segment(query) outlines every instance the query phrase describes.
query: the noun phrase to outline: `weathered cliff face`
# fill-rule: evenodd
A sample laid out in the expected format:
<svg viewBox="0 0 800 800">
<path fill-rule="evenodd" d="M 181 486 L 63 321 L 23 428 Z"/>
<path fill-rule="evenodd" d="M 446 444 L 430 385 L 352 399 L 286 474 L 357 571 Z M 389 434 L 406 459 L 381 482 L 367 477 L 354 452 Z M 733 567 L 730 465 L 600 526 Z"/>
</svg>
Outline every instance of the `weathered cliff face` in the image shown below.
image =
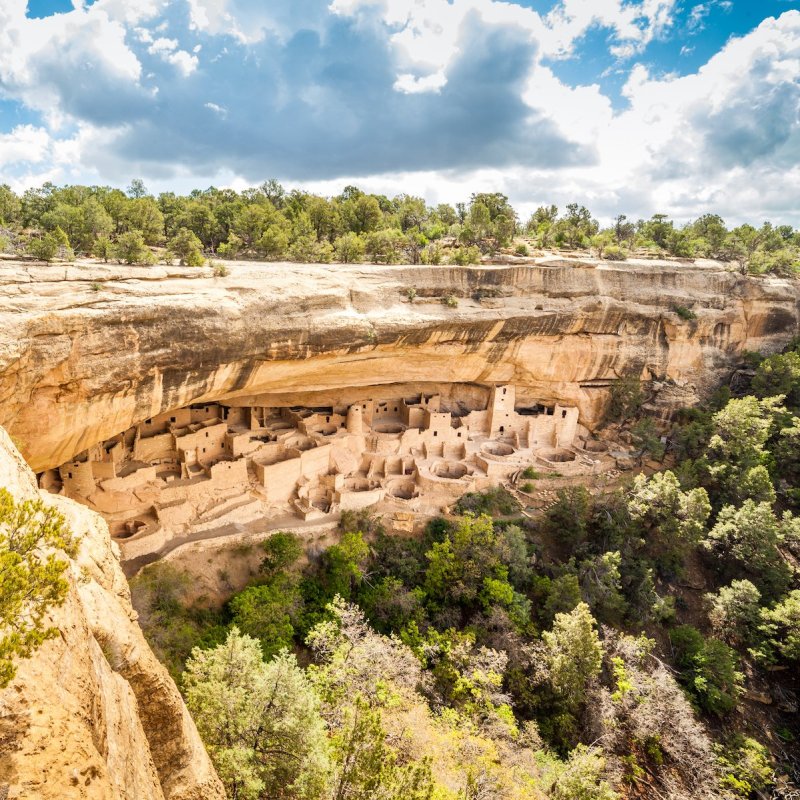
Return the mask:
<svg viewBox="0 0 800 800">
<path fill-rule="evenodd" d="M 411 389 L 454 382 L 515 383 L 519 400 L 578 405 L 583 423 L 592 428 L 601 420 L 609 381 L 631 371 L 665 388 L 653 404 L 662 410 L 695 401 L 733 370 L 744 350 L 776 350 L 798 331 L 798 284 L 778 279 L 742 277 L 715 265 L 690 266 L 649 263 L 604 264 L 552 261 L 533 265 L 502 267 L 379 267 L 356 265 L 234 265 L 229 277 L 213 278 L 208 270 L 83 266 L 0 269 L 0 289 L 5 297 L 0 315 L 0 420 L 19 441 L 34 470 L 56 466 L 94 444 L 159 413 L 198 401 L 221 400 L 230 404 L 331 403 L 357 395 L 380 397 L 380 387 L 401 383 Z M 691 308 L 697 319 L 684 321 L 673 309 Z M 451 295 L 459 298 L 458 308 L 447 307 L 440 300 Z M 413 304 L 406 299 L 409 290 L 417 292 Z"/>
<path fill-rule="evenodd" d="M 60 637 L 46 643 L 31 659 L 20 661 L 16 678 L 0 695 L 0 797 L 34 800 L 94 799 L 111 800 L 223 800 L 223 790 L 174 683 L 152 653 L 135 620 L 127 585 L 102 518 L 73 501 L 43 493 L 47 502 L 56 505 L 80 540 L 80 550 L 69 568 L 70 592 L 64 605 L 53 612 L 52 623 L 60 629 Z M 0 484 L 21 500 L 38 495 L 33 475 L 5 432 L 0 428 Z"/>
</svg>

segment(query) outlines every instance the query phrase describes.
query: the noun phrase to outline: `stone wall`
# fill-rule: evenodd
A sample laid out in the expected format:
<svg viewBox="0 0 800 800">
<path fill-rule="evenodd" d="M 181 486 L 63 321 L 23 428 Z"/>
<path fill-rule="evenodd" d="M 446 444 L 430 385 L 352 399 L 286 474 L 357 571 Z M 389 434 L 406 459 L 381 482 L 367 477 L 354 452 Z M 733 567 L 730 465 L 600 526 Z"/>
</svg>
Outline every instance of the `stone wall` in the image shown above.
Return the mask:
<svg viewBox="0 0 800 800">
<path fill-rule="evenodd" d="M 147 273 L 154 280 L 141 280 L 142 271 L 77 265 L 59 269 L 12 265 L 0 269 L 0 291 L 11 300 L 0 307 L 0 423 L 8 426 L 36 471 L 63 464 L 89 447 L 135 425 L 193 403 L 219 401 L 235 406 L 347 406 L 351 397 L 392 397 L 441 393 L 445 405 L 447 383 L 515 384 L 518 404 L 529 400 L 578 408 L 581 422 L 592 429 L 601 420 L 611 380 L 628 373 L 658 382 L 668 389 L 652 406 L 661 414 L 705 396 L 740 363 L 742 352 L 779 350 L 798 330 L 798 286 L 790 280 L 742 277 L 720 265 L 691 266 L 661 263 L 593 264 L 560 260 L 511 267 L 267 265 L 236 265 L 226 279 L 212 278 L 210 271 L 179 269 Z M 683 321 L 674 310 L 682 306 L 692 309 L 697 319 Z M 460 299 L 458 308 L 446 308 L 439 299 L 450 294 Z M 408 303 L 407 289 L 416 289 L 416 301 Z M 473 298 L 490 295 L 487 305 Z"/>
</svg>

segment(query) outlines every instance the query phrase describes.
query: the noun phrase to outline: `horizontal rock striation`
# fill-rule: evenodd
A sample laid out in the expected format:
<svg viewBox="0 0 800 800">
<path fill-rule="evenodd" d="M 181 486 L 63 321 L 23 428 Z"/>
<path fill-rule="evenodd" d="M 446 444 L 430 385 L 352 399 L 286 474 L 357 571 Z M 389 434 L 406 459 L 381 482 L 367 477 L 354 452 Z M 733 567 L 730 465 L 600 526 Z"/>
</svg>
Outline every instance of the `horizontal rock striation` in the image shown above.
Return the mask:
<svg viewBox="0 0 800 800">
<path fill-rule="evenodd" d="M 34 268 L 12 263 L 0 268 L 0 421 L 18 441 L 35 471 L 60 465 L 88 447 L 157 414 L 201 401 L 218 400 L 232 405 L 327 404 L 398 389 L 411 392 L 454 383 L 515 383 L 520 404 L 538 401 L 578 406 L 582 423 L 591 429 L 601 422 L 610 380 L 631 373 L 656 383 L 652 407 L 662 413 L 702 398 L 739 365 L 743 351 L 776 351 L 798 332 L 798 284 L 783 279 L 743 277 L 712 263 L 690 266 L 663 262 L 593 263 L 559 259 L 524 265 L 483 267 L 234 264 L 228 277 L 212 277 L 210 269 L 134 268 L 83 264 Z M 689 309 L 695 318 L 685 320 L 675 309 Z M 458 299 L 457 308 L 441 302 L 450 296 Z"/>
</svg>

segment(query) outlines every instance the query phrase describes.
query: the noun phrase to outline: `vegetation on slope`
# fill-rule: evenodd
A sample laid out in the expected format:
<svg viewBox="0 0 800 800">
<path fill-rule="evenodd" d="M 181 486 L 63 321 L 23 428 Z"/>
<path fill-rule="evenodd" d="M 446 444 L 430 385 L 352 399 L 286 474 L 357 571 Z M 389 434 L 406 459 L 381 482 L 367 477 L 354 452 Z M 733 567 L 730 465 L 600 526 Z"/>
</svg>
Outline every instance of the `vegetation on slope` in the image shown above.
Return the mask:
<svg viewBox="0 0 800 800">
<path fill-rule="evenodd" d="M 51 609 L 62 604 L 66 598 L 69 586 L 64 574 L 68 565 L 59 552 L 74 555 L 75 543 L 62 515 L 39 500 L 16 501 L 5 488 L 0 488 L 0 689 L 7 687 L 16 674 L 17 659 L 30 657 L 43 642 L 58 635 L 58 628 L 48 624 L 47 615 Z"/>
<path fill-rule="evenodd" d="M 800 550 L 800 449 L 800 373 L 795 346 L 783 353 L 759 361 L 750 395 L 727 399 L 722 393 L 707 409 L 686 411 L 669 436 L 674 465 L 649 477 L 638 475 L 622 492 L 594 496 L 581 487 L 564 490 L 539 521 L 516 516 L 515 506 L 502 491 L 465 497 L 457 516 L 432 520 L 421 539 L 388 535 L 369 514 L 344 514 L 340 540 L 303 568 L 300 541 L 291 533 L 277 533 L 265 541 L 260 576 L 217 612 L 181 604 L 181 576 L 165 564 L 147 570 L 133 584 L 133 597 L 149 639 L 183 684 L 191 708 L 232 797 L 522 798 L 705 797 L 789 797 L 796 770 L 796 678 L 800 656 L 800 592 L 796 565 Z M 769 693 L 776 699 L 772 706 L 759 705 L 750 698 Z"/>
<path fill-rule="evenodd" d="M 708 214 L 680 227 L 661 213 L 635 222 L 620 214 L 612 226 L 603 230 L 586 207 L 573 202 L 561 214 L 556 206 L 540 206 L 527 222 L 522 220 L 501 193 L 473 193 L 469 202 L 428 207 L 422 198 L 405 195 L 390 198 L 347 186 L 339 196 L 325 198 L 297 190 L 287 191 L 274 180 L 241 192 L 211 188 L 181 197 L 169 191 L 154 198 L 138 179 L 124 192 L 109 187 L 44 185 L 18 196 L 6 185 L 0 185 L 0 252 L 12 252 L 45 261 L 83 254 L 130 264 L 148 264 L 157 260 L 152 248 L 158 246 L 161 259 L 191 266 L 203 265 L 206 253 L 221 258 L 252 258 L 303 262 L 446 263 L 465 265 L 479 262 L 483 254 L 501 251 L 526 256 L 530 247 L 591 250 L 602 258 L 621 260 L 630 255 L 666 255 L 685 258 L 708 257 L 727 261 L 743 272 L 794 275 L 800 264 L 800 234 L 790 226 L 742 225 L 729 229 L 718 215 Z"/>
</svg>

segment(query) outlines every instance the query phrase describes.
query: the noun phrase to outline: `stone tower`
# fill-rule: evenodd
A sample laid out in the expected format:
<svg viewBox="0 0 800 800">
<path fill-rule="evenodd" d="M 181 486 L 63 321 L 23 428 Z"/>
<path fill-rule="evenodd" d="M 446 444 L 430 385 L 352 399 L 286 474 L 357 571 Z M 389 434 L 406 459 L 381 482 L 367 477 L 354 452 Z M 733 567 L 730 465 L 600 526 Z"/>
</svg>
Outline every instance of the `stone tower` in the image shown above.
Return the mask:
<svg viewBox="0 0 800 800">
<path fill-rule="evenodd" d="M 346 428 L 348 433 L 359 436 L 363 435 L 362 410 L 360 404 L 353 404 L 348 409 L 346 421 Z"/>
</svg>

